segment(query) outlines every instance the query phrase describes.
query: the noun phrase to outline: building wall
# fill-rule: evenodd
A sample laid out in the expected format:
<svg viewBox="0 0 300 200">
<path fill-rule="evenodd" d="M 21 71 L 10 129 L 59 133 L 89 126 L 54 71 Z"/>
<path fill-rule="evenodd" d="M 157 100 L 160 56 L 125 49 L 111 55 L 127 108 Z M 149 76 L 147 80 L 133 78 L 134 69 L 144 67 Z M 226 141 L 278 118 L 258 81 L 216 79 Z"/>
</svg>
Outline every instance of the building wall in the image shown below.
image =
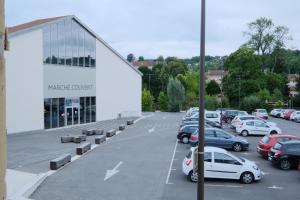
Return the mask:
<svg viewBox="0 0 300 200">
<path fill-rule="evenodd" d="M 17 36 L 10 38 L 10 51 L 5 52 L 6 60 L 6 97 L 7 129 L 8 133 L 36 130 L 45 128 L 44 127 L 43 83 L 43 64 L 42 56 L 43 52 L 42 43 L 42 30 L 37 30 Z"/>
<path fill-rule="evenodd" d="M 96 45 L 96 82 L 97 92 L 96 90 L 97 97 L 96 102 L 97 100 L 97 121 L 102 120 L 117 118 L 119 113 L 124 117 L 129 116 L 141 116 L 141 83 L 142 81 L 141 76 L 124 61 L 108 48 L 104 44 L 97 40 Z"/>
</svg>

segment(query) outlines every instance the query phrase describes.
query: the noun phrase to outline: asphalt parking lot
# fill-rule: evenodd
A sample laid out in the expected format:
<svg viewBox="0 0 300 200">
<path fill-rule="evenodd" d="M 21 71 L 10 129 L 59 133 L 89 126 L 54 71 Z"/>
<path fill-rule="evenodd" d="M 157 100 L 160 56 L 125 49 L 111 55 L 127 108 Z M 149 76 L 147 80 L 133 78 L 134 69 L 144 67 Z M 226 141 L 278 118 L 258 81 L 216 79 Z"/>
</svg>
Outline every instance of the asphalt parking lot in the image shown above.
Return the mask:
<svg viewBox="0 0 300 200">
<path fill-rule="evenodd" d="M 53 200 L 58 199 L 71 200 L 84 200 L 88 199 L 107 200 L 141 200 L 173 200 L 196 199 L 196 184 L 189 181 L 185 175 L 181 171 L 182 160 L 189 151 L 189 145 L 185 145 L 177 142 L 176 136 L 179 124 L 184 113 L 155 113 L 149 115 L 145 118 L 127 129 L 120 134 L 114 137 L 103 145 L 98 147 L 91 152 L 50 176 L 46 180 L 31 197 L 32 199 Z M 260 157 L 256 152 L 256 143 L 262 138 L 250 136 L 246 138 L 250 143 L 250 149 L 245 152 L 241 152 L 236 154 L 256 162 L 263 172 L 264 176 L 261 181 L 248 185 L 242 184 L 236 181 L 216 180 L 205 180 L 205 199 L 210 200 L 227 200 L 237 199 L 254 200 L 269 199 L 280 200 L 299 199 L 299 194 L 300 174 L 297 170 L 282 171 L 272 166 L 269 162 Z M 279 119 L 269 119 L 276 122 L 283 132 L 299 136 L 300 138 L 300 124 Z"/>
</svg>

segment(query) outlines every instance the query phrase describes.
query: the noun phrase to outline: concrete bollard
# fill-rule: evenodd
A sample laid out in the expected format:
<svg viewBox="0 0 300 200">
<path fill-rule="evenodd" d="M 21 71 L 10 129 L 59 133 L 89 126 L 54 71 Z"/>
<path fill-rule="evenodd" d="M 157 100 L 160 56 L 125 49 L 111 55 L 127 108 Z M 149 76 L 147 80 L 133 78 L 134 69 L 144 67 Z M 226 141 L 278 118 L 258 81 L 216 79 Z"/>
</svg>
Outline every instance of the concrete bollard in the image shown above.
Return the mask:
<svg viewBox="0 0 300 200">
<path fill-rule="evenodd" d="M 95 144 L 100 144 L 106 141 L 106 136 L 104 135 L 102 135 L 95 138 Z"/>
<path fill-rule="evenodd" d="M 125 130 L 125 126 L 126 125 L 122 124 L 120 126 L 119 124 L 119 129 L 120 131 Z"/>
<path fill-rule="evenodd" d="M 71 162 L 71 154 L 64 154 L 59 157 L 50 161 L 50 169 L 52 170 L 56 170 L 68 163 Z"/>
<path fill-rule="evenodd" d="M 76 143 L 81 143 L 82 141 L 82 137 L 80 136 L 73 136 L 73 142 Z"/>
<path fill-rule="evenodd" d="M 134 124 L 134 120 L 127 120 L 127 125 L 130 125 Z"/>
<path fill-rule="evenodd" d="M 110 130 L 106 132 L 106 137 L 111 137 L 115 135 L 116 134 L 116 130 L 114 129 Z"/>
<path fill-rule="evenodd" d="M 83 130 L 82 133 L 83 135 L 90 136 L 94 135 L 94 130 L 90 129 L 92 130 Z"/>
<path fill-rule="evenodd" d="M 73 136 L 66 135 L 68 136 L 61 136 L 61 143 L 69 143 L 73 142 Z"/>
<path fill-rule="evenodd" d="M 79 136 L 81 139 L 81 141 L 86 141 L 87 136 L 85 135 L 81 135 Z"/>
<path fill-rule="evenodd" d="M 82 155 L 91 149 L 91 143 L 90 142 L 86 142 L 84 143 L 78 147 L 76 149 L 76 154 L 78 155 Z"/>
</svg>

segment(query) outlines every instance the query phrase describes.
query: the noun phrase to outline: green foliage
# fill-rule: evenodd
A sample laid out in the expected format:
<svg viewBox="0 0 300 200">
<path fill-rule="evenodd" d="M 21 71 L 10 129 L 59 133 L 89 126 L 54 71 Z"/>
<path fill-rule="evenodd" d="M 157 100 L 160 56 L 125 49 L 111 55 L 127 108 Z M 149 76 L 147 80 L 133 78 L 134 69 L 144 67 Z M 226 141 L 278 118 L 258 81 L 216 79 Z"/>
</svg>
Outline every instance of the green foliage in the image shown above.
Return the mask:
<svg viewBox="0 0 300 200">
<path fill-rule="evenodd" d="M 281 92 L 278 88 L 275 88 L 273 91 L 273 93 L 271 97 L 271 101 L 274 102 L 276 102 L 281 101 L 282 103 L 283 99 L 283 96 Z"/>
<path fill-rule="evenodd" d="M 167 93 L 169 101 L 168 102 L 169 111 L 173 112 L 177 112 L 180 111 L 182 103 L 185 101 L 185 91 L 184 87 L 179 80 L 172 78 L 170 78 L 167 87 Z"/>
<path fill-rule="evenodd" d="M 241 104 L 241 109 L 247 111 L 249 113 L 250 113 L 255 109 L 261 107 L 260 100 L 257 96 L 253 95 L 245 97 L 244 97 Z"/>
<path fill-rule="evenodd" d="M 168 98 L 167 96 L 164 92 L 160 92 L 158 98 L 158 100 L 159 110 L 165 112 L 163 111 L 168 111 Z"/>
<path fill-rule="evenodd" d="M 134 54 L 131 53 L 127 55 L 127 61 L 131 63 L 131 62 L 135 61 L 135 57 Z"/>
<path fill-rule="evenodd" d="M 269 101 L 271 98 L 270 93 L 267 89 L 263 89 L 261 90 L 257 93 L 257 97 L 258 97 L 262 105 L 263 104 L 267 102 L 265 101 Z"/>
<path fill-rule="evenodd" d="M 206 93 L 209 95 L 215 95 L 220 94 L 221 91 L 220 88 L 219 84 L 214 80 L 212 80 L 206 84 Z"/>
<path fill-rule="evenodd" d="M 144 57 L 143 56 L 139 56 L 138 61 L 144 61 Z"/>
<path fill-rule="evenodd" d="M 154 98 L 151 94 L 149 90 L 145 89 L 143 89 L 142 96 L 142 111 L 151 111 L 155 110 L 153 108 L 153 104 Z"/>
<path fill-rule="evenodd" d="M 219 103 L 217 97 L 215 96 L 206 95 L 205 98 L 205 108 L 208 110 L 215 110 L 219 107 Z"/>
</svg>

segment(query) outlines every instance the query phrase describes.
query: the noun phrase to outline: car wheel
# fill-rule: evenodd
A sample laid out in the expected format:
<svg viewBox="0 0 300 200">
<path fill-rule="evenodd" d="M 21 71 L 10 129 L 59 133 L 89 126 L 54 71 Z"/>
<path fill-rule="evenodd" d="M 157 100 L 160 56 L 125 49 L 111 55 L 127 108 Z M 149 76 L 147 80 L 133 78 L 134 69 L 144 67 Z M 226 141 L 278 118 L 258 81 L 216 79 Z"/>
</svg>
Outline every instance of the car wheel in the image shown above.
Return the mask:
<svg viewBox="0 0 300 200">
<path fill-rule="evenodd" d="M 182 142 L 185 144 L 188 144 L 189 142 L 189 137 L 185 136 L 182 138 Z"/>
<path fill-rule="evenodd" d="M 249 184 L 253 182 L 254 181 L 254 177 L 252 173 L 250 172 L 244 172 L 241 176 L 241 181 L 245 184 Z"/>
<path fill-rule="evenodd" d="M 269 133 L 272 135 L 273 134 L 278 134 L 277 131 L 273 130 Z"/>
<path fill-rule="evenodd" d="M 291 168 L 291 164 L 289 160 L 285 159 L 282 159 L 280 162 L 280 168 L 283 170 L 289 170 Z"/>
<path fill-rule="evenodd" d="M 233 144 L 233 149 L 235 152 L 239 152 L 242 151 L 242 144 L 240 143 L 237 143 Z"/>
<path fill-rule="evenodd" d="M 195 173 L 192 169 L 192 171 L 190 171 L 189 176 L 190 181 L 195 182 L 199 181 L 198 180 L 198 175 L 196 171 Z"/>
<path fill-rule="evenodd" d="M 249 135 L 247 134 L 249 134 L 247 130 L 243 130 L 241 133 L 241 135 L 245 137 Z"/>
</svg>

